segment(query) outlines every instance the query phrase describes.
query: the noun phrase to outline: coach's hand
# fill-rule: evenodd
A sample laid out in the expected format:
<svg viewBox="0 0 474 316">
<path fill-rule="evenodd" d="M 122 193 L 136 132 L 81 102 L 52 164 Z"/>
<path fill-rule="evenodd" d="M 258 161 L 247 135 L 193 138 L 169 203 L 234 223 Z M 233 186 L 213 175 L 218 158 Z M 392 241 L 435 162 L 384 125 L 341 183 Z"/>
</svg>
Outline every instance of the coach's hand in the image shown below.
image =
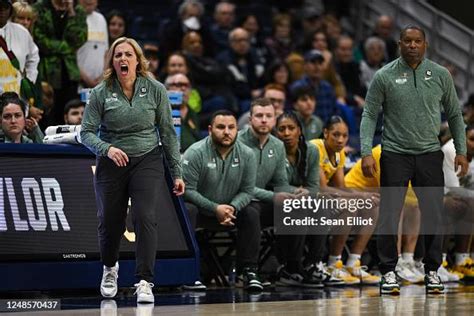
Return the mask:
<svg viewBox="0 0 474 316">
<path fill-rule="evenodd" d="M 374 177 L 377 170 L 376 164 L 375 160 L 372 155 L 369 155 L 362 158 L 362 168 L 363 174 L 365 177 L 372 178 Z"/>
<path fill-rule="evenodd" d="M 108 158 L 112 160 L 118 167 L 124 167 L 128 164 L 129 160 L 127 154 L 120 149 L 112 146 L 109 149 L 107 154 Z"/>
<path fill-rule="evenodd" d="M 458 154 L 458 155 L 455 156 L 454 165 L 456 174 L 457 172 L 458 177 L 462 177 L 466 175 L 467 173 L 469 164 L 467 160 L 466 156 Z M 458 172 L 459 170 L 459 174 Z"/>
</svg>

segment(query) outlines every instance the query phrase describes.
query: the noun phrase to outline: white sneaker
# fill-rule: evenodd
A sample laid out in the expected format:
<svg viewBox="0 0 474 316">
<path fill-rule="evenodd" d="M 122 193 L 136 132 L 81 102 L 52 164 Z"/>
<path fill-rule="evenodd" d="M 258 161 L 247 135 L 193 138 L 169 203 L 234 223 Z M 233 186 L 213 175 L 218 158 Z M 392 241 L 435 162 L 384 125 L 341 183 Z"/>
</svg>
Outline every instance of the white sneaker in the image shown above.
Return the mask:
<svg viewBox="0 0 474 316">
<path fill-rule="evenodd" d="M 443 263 L 439 268 L 437 272 L 440 279 L 442 283 L 453 282 L 459 282 L 460 280 L 459 276 L 455 274 L 448 271 L 445 267 L 444 262 Z"/>
<path fill-rule="evenodd" d="M 141 282 L 135 284 L 136 290 L 134 294 L 138 295 L 137 296 L 137 303 L 154 303 L 154 296 L 152 290 L 152 289 L 155 285 L 144 280 L 139 281 Z"/>
<path fill-rule="evenodd" d="M 423 283 L 424 281 L 425 274 L 424 273 L 424 264 L 420 261 L 410 261 L 412 262 L 407 262 L 408 267 L 412 272 L 418 280 L 418 281 L 414 283 Z"/>
<path fill-rule="evenodd" d="M 108 267 L 104 266 L 103 269 L 103 274 L 100 287 L 100 291 L 103 297 L 110 298 L 114 297 L 117 293 L 118 288 L 117 283 L 119 267 L 119 265 L 117 261 L 114 267 Z"/>
<path fill-rule="evenodd" d="M 396 275 L 404 281 L 406 281 L 410 283 L 416 283 L 420 282 L 420 278 L 416 275 L 413 273 L 412 268 L 409 263 L 400 258 L 395 269 Z M 423 277 L 422 281 L 425 278 Z"/>
</svg>

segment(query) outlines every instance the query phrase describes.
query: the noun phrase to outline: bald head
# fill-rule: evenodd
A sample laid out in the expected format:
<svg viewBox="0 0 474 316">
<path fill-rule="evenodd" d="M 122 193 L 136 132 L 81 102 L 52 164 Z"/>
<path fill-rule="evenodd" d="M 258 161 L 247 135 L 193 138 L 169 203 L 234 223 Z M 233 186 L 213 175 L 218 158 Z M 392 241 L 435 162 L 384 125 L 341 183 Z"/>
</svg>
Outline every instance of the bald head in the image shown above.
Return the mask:
<svg viewBox="0 0 474 316">
<path fill-rule="evenodd" d="M 239 27 L 234 29 L 229 33 L 229 39 L 230 45 L 233 51 L 237 54 L 242 56 L 247 54 L 250 48 L 250 38 L 249 33 L 244 29 Z"/>
</svg>

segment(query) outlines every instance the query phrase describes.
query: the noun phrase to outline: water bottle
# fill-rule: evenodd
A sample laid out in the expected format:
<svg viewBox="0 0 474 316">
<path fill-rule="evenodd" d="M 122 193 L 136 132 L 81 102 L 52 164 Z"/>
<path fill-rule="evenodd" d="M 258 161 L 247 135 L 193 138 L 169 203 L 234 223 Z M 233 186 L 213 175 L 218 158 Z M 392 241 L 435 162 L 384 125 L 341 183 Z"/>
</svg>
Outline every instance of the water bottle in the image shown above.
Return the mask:
<svg viewBox="0 0 474 316">
<path fill-rule="evenodd" d="M 177 91 L 168 91 L 168 95 L 171 107 L 172 107 L 172 115 L 173 123 L 178 139 L 178 143 L 180 143 L 181 131 L 181 115 L 180 108 L 183 102 L 183 92 Z"/>
<path fill-rule="evenodd" d="M 80 99 L 81 101 L 86 103 L 89 100 L 90 94 L 91 89 L 89 88 L 84 88 L 79 91 Z"/>
</svg>

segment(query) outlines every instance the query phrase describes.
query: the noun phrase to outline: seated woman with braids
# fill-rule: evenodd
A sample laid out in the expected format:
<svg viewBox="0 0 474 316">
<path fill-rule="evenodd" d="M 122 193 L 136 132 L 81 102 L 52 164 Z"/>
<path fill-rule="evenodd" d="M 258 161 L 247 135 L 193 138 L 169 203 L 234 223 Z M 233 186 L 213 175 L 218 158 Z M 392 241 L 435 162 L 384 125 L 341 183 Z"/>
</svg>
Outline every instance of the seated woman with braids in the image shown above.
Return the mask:
<svg viewBox="0 0 474 316">
<path fill-rule="evenodd" d="M 319 190 L 319 154 L 317 148 L 312 144 L 305 141 L 301 124 L 296 115 L 292 112 L 285 112 L 278 117 L 276 125 L 276 136 L 284 142 L 286 153 L 286 169 L 290 186 L 296 187 L 294 194 L 316 196 Z M 314 277 L 313 273 L 309 273 L 302 268 L 302 261 L 305 237 L 304 232 L 297 235 L 277 235 L 278 258 L 282 266 L 279 268 L 276 285 L 306 287 L 314 288 L 323 286 L 322 279 Z"/>
</svg>

